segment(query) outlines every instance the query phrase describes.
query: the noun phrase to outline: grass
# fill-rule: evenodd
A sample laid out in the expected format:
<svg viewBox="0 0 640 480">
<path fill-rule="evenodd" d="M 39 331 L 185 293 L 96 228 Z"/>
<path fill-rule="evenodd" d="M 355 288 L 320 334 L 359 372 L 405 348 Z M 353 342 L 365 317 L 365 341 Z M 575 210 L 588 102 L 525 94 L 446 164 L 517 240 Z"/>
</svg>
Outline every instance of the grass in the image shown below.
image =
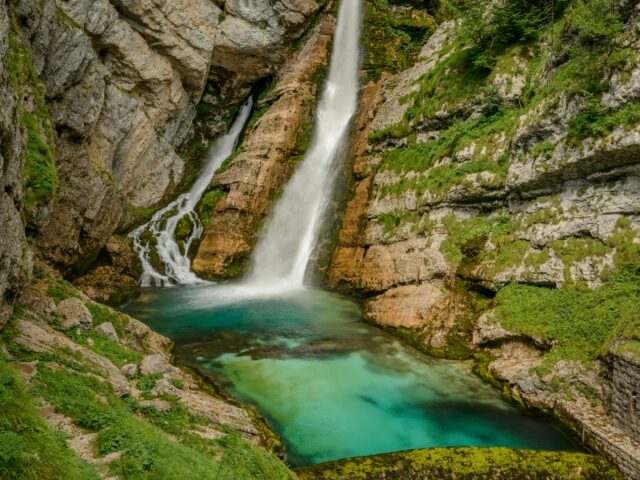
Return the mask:
<svg viewBox="0 0 640 480">
<path fill-rule="evenodd" d="M 38 413 L 36 405 L 19 377 L 8 362 L 0 359 L 0 480 L 34 480 L 63 478 L 70 480 L 95 480 L 99 478 L 93 468 L 78 457 L 66 445 L 62 437 L 48 427 Z"/>
<path fill-rule="evenodd" d="M 76 343 L 83 346 L 108 359 L 117 367 L 121 367 L 127 364 L 138 363 L 142 360 L 142 354 L 139 353 L 125 347 L 107 337 L 95 334 L 91 331 L 79 330 L 79 332 L 73 331 L 66 334 Z"/>
<path fill-rule="evenodd" d="M 474 217 L 467 220 L 461 221 L 453 214 L 443 218 L 442 225 L 447 235 L 447 239 L 442 243 L 440 249 L 447 259 L 453 262 L 459 262 L 469 253 L 474 253 L 483 248 L 487 240 L 491 239 L 492 243 L 499 248 L 509 243 L 510 235 L 515 227 L 508 216 L 502 215 L 495 217 Z"/>
<path fill-rule="evenodd" d="M 637 333 L 628 336 L 633 339 L 638 333 L 638 311 L 637 307 L 640 303 L 640 269 L 636 266 L 630 266 L 610 278 L 608 282 L 593 290 L 560 290 L 524 285 L 508 285 L 497 293 L 496 300 L 495 319 L 508 330 L 542 338 L 554 343 L 545 362 L 549 364 L 561 359 L 579 360 L 588 363 L 593 361 L 607 349 L 616 332 L 632 330 Z"/>
<path fill-rule="evenodd" d="M 124 316 L 105 306 L 94 302 L 87 302 L 85 305 L 92 315 L 94 325 L 96 326 L 106 322 L 111 322 L 117 334 L 121 339 L 125 334 L 123 327 L 123 320 Z"/>
<path fill-rule="evenodd" d="M 640 104 L 636 103 L 632 103 L 620 109 L 615 109 L 602 105 L 596 100 L 592 100 L 581 112 L 569 122 L 567 138 L 567 142 L 571 144 L 576 144 L 580 141 L 588 137 L 599 138 L 607 135 L 613 131 L 616 127 L 632 127 L 640 124 Z"/>
<path fill-rule="evenodd" d="M 606 460 L 599 456 L 580 453 L 535 451 L 498 448 L 460 447 L 456 448 L 438 448 L 408 451 L 364 457 L 351 458 L 296 470 L 301 480 L 364 480 L 372 478 L 383 478 L 389 480 L 399 480 L 411 478 L 432 478 L 442 480 L 454 480 L 458 479 L 473 480 L 489 479 L 496 480 L 502 479 L 509 480 L 523 478 L 593 480 L 622 480 L 622 475 Z"/>
<path fill-rule="evenodd" d="M 502 142 L 498 141 L 501 135 L 510 136 L 515 127 L 517 116 L 514 112 L 498 111 L 470 120 L 457 122 L 442 132 L 436 139 L 422 143 L 416 143 L 404 148 L 388 151 L 383 154 L 383 161 L 380 167 L 381 171 L 390 170 L 397 173 L 418 172 L 424 173 L 380 188 L 381 197 L 389 195 L 397 195 L 408 190 L 414 190 L 419 193 L 429 191 L 437 195 L 444 193 L 454 185 L 462 183 L 468 175 L 483 172 L 490 172 L 495 175 L 489 186 L 499 186 L 505 181 L 510 158 L 504 154 L 499 154 Z M 480 154 L 474 154 L 470 161 L 460 161 L 457 156 L 461 150 L 473 144 L 473 152 L 484 152 Z M 439 161 L 446 158 L 451 160 L 438 165 Z"/>
<path fill-rule="evenodd" d="M 79 298 L 78 292 L 72 284 L 67 281 L 63 279 L 52 277 L 48 277 L 47 280 L 48 285 L 47 290 L 47 295 L 53 298 L 56 304 L 60 303 L 63 300 L 73 297 Z"/>
<path fill-rule="evenodd" d="M 27 137 L 24 156 L 25 160 L 24 170 L 25 180 L 25 184 L 31 197 L 26 200 L 34 203 L 50 201 L 54 196 L 58 186 L 58 178 L 53 153 L 49 145 L 42 139 L 39 125 L 35 116 L 29 112 L 23 111 L 21 119 L 22 123 L 26 130 Z"/>
<path fill-rule="evenodd" d="M 171 408 L 163 412 L 147 406 L 143 407 L 130 397 L 120 398 L 114 394 L 108 382 L 71 370 L 53 368 L 40 364 L 34 382 L 34 394 L 41 396 L 54 406 L 56 410 L 72 418 L 77 425 L 97 433 L 97 450 L 100 455 L 118 451 L 124 452 L 123 456 L 110 464 L 110 473 L 128 479 L 182 479 L 186 470 L 195 478 L 210 479 L 255 479 L 288 478 L 289 473 L 286 467 L 265 451 L 249 445 L 243 440 L 232 435 L 219 440 L 205 440 L 189 432 L 204 421 L 195 417 L 173 399 Z M 179 441 L 171 440 L 164 432 L 169 433 Z M 141 415 L 146 421 L 136 415 Z"/>
</svg>

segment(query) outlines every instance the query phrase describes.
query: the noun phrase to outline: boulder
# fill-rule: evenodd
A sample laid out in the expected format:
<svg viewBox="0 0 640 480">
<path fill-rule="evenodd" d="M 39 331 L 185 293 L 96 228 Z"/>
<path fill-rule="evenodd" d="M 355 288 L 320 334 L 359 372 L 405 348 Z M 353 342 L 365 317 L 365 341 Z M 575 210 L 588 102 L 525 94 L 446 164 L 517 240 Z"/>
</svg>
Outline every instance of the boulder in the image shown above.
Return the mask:
<svg viewBox="0 0 640 480">
<path fill-rule="evenodd" d="M 157 396 L 165 395 L 169 395 L 179 397 L 181 396 L 181 391 L 177 387 L 170 383 L 170 381 L 165 378 L 157 381 L 151 393 Z"/>
<path fill-rule="evenodd" d="M 130 378 L 134 376 L 138 373 L 138 366 L 135 364 L 126 364 L 128 365 L 124 365 L 121 369 L 121 373 L 126 377 Z"/>
<path fill-rule="evenodd" d="M 85 305 L 80 299 L 72 297 L 64 300 L 57 305 L 57 312 L 65 317 L 60 326 L 62 329 L 66 330 L 78 327 L 86 329 L 91 328 L 93 319 L 92 315 Z"/>
<path fill-rule="evenodd" d="M 163 355 L 157 354 L 152 354 L 144 357 L 140 365 L 140 372 L 144 375 L 158 374 L 162 374 L 172 370 L 173 367 L 169 364 Z"/>
<path fill-rule="evenodd" d="M 117 342 L 119 339 L 114 327 L 111 322 L 105 322 L 95 327 L 95 332 L 99 335 L 107 337 Z"/>
<path fill-rule="evenodd" d="M 56 311 L 56 306 L 53 299 L 47 295 L 48 286 L 43 282 L 38 282 L 28 286 L 22 290 L 17 302 L 24 306 L 33 313 L 49 317 L 52 313 Z"/>
</svg>

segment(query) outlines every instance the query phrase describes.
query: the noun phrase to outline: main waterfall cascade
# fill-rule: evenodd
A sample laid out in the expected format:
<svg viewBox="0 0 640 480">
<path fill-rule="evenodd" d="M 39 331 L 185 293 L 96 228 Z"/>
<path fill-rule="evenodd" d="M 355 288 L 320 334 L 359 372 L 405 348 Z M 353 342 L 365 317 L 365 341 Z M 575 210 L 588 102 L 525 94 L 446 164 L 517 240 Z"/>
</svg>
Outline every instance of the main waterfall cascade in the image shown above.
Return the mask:
<svg viewBox="0 0 640 480">
<path fill-rule="evenodd" d="M 285 189 L 262 233 L 255 250 L 246 283 L 258 290 L 278 291 L 301 287 L 304 283 L 306 271 L 322 219 L 331 198 L 338 160 L 345 144 L 351 120 L 356 110 L 359 86 L 360 29 L 362 20 L 361 0 L 342 0 L 334 40 L 328 80 L 319 105 L 312 146 Z"/>
<path fill-rule="evenodd" d="M 192 243 L 202 235 L 203 227 L 194 209 L 205 191 L 215 173 L 221 165 L 233 152 L 251 112 L 253 101 L 250 96 L 243 104 L 229 132 L 218 140 L 210 150 L 205 168 L 190 190 L 154 214 L 149 222 L 137 228 L 129 235 L 133 240 L 134 248 L 141 260 L 143 272 L 140 278 L 140 286 L 166 286 L 174 284 L 191 284 L 203 282 L 191 271 L 188 253 Z M 156 241 L 155 247 L 159 258 L 164 265 L 164 274 L 157 271 L 150 262 L 151 247 L 149 242 L 143 242 L 141 238 L 144 231 L 149 231 Z M 181 247 L 176 240 L 175 233 L 178 222 L 187 215 L 193 226 L 191 232 Z"/>
<path fill-rule="evenodd" d="M 278 292 L 303 286 L 306 272 L 322 219 L 331 198 L 338 160 L 345 144 L 351 120 L 356 110 L 359 86 L 360 31 L 362 19 L 361 0 L 344 0 L 341 5 L 334 40 L 328 80 L 319 105 L 312 146 L 285 189 L 262 233 L 255 250 L 248 276 L 238 293 Z M 202 235 L 203 227 L 194 209 L 221 163 L 232 153 L 252 107 L 250 98 L 242 107 L 229 133 L 217 141 L 210 154 L 206 168 L 190 190 L 156 213 L 147 224 L 140 226 L 130 234 L 142 264 L 141 286 L 163 286 L 175 284 L 192 284 L 202 282 L 190 269 L 189 246 Z M 181 247 L 176 240 L 175 233 L 178 222 L 187 215 L 193 225 L 192 231 Z M 156 241 L 155 249 L 164 266 L 164 274 L 155 269 L 150 260 L 152 245 L 141 240 L 144 231 L 150 232 Z"/>
</svg>

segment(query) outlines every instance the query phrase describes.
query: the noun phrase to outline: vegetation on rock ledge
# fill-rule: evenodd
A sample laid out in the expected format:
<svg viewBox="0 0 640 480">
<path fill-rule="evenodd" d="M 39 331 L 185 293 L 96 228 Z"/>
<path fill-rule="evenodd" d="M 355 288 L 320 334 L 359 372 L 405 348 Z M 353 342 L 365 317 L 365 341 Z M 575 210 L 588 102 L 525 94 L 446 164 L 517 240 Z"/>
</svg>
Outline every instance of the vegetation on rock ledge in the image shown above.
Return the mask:
<svg viewBox="0 0 640 480">
<path fill-rule="evenodd" d="M 297 470 L 300 480 L 371 480 L 375 479 L 400 480 L 411 478 L 432 478 L 440 480 L 453 480 L 457 479 L 472 480 L 508 480 L 542 478 L 549 480 L 616 480 L 624 477 L 602 457 L 578 453 L 560 452 L 542 452 L 501 448 L 441 448 L 409 451 L 380 455 L 352 458 Z"/>
</svg>

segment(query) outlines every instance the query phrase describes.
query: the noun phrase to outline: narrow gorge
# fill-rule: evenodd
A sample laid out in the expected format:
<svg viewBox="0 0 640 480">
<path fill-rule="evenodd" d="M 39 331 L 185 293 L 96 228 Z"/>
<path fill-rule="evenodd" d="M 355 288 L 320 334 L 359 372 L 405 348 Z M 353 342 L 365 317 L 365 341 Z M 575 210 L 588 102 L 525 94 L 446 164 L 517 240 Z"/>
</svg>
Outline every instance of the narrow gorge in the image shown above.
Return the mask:
<svg viewBox="0 0 640 480">
<path fill-rule="evenodd" d="M 0 0 L 0 253 L 0 479 L 515 479 L 640 479 L 640 3 L 636 0 L 135 0 Z"/>
</svg>

